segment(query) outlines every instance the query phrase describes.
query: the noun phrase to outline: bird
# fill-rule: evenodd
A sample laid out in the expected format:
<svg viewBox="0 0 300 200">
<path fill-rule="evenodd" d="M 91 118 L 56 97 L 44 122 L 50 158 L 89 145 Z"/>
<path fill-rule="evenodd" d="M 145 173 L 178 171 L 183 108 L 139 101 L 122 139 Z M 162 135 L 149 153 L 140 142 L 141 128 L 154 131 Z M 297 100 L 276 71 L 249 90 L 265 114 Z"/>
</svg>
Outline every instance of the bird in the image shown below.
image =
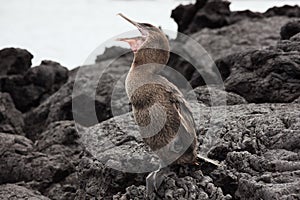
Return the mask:
<svg viewBox="0 0 300 200">
<path fill-rule="evenodd" d="M 125 81 L 125 88 L 130 102 L 132 106 L 132 110 L 135 121 L 139 128 L 139 130 L 145 144 L 149 146 L 152 151 L 158 155 L 160 162 L 158 170 L 151 172 L 146 178 L 146 192 L 148 195 L 158 190 L 168 172 L 167 165 L 178 165 L 187 164 L 198 165 L 198 160 L 197 150 L 198 144 L 194 119 L 189 105 L 181 91 L 172 83 L 158 73 L 166 66 L 170 56 L 170 48 L 169 41 L 163 31 L 159 28 L 151 24 L 136 22 L 119 13 L 119 15 L 137 28 L 142 35 L 129 38 L 118 38 L 117 41 L 127 42 L 133 52 L 134 56 L 131 66 Z"/>
</svg>

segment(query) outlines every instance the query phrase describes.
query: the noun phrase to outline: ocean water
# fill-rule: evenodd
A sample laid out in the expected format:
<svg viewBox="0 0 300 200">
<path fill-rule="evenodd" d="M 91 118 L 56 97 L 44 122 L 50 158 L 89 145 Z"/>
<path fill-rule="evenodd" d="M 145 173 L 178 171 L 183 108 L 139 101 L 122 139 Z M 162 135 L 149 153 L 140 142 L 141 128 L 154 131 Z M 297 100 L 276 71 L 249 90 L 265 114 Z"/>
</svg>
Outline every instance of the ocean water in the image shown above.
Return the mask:
<svg viewBox="0 0 300 200">
<path fill-rule="evenodd" d="M 195 0 L 75 0 L 15 0 L 0 0 L 0 28 L 1 32 L 0 43 L 0 49 L 7 47 L 18 47 L 28 49 L 34 56 L 33 65 L 37 65 L 44 59 L 57 61 L 70 69 L 86 63 L 86 60 L 94 50 L 106 41 L 115 36 L 134 29 L 134 27 L 115 15 L 120 12 L 137 21 L 149 22 L 155 25 L 159 25 L 164 29 L 170 30 L 175 32 L 177 28 L 176 23 L 170 18 L 171 12 L 177 5 L 184 4 L 193 3 Z M 259 0 L 232 0 L 231 9 L 236 10 L 250 9 L 254 11 L 264 11 L 268 8 L 274 6 L 280 6 L 286 4 L 294 5 L 300 3 L 299 0 L 267 0 L 263 1 Z M 119 45 L 117 43 L 109 45 Z M 172 38 L 176 35 L 170 35 Z"/>
</svg>

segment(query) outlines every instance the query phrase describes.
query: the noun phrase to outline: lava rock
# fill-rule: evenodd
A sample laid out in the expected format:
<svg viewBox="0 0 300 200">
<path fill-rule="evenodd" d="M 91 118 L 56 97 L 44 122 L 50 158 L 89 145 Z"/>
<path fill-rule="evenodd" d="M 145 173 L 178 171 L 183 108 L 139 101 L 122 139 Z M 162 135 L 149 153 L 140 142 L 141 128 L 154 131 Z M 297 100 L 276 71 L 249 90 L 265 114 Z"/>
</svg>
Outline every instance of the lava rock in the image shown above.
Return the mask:
<svg viewBox="0 0 300 200">
<path fill-rule="evenodd" d="M 196 96 L 198 103 L 203 104 L 207 106 L 215 106 L 245 104 L 248 102 L 242 97 L 234 93 L 224 91 L 226 90 L 224 89 L 210 86 L 210 87 L 205 86 L 196 87 L 193 91 L 189 92 L 187 99 L 191 99 L 193 98 L 188 96 Z"/>
<path fill-rule="evenodd" d="M 240 53 L 246 51 L 268 48 L 271 46 L 276 46 L 277 42 L 280 38 L 279 33 L 280 28 L 285 24 L 291 20 L 286 17 L 270 17 L 272 18 L 260 19 L 244 20 L 230 26 L 217 29 L 205 29 L 192 35 L 192 40 L 187 41 L 179 36 L 177 40 L 171 42 L 171 52 L 178 52 L 178 55 L 171 54 L 171 57 L 168 64 L 171 67 L 182 74 L 190 83 L 193 88 L 203 85 L 210 84 L 219 84 L 216 80 L 216 76 L 219 72 L 223 76 L 227 77 L 230 73 L 229 68 L 231 66 L 212 69 L 213 61 L 219 66 L 220 59 L 235 53 Z M 182 55 L 190 56 L 195 63 L 190 63 L 182 57 Z M 195 45 L 201 45 L 202 49 Z M 297 48 L 297 44 L 292 47 Z M 193 49 L 198 49 L 195 53 Z M 288 44 L 284 47 L 288 48 Z M 198 43 L 194 44 L 196 40 Z"/>
<path fill-rule="evenodd" d="M 178 25 L 178 31 L 180 32 L 184 32 L 188 27 L 195 15 L 198 10 L 204 7 L 208 0 L 197 0 L 195 4 L 184 5 L 180 5 L 177 7 L 172 11 L 171 16 Z"/>
<path fill-rule="evenodd" d="M 283 40 L 279 41 L 277 45 L 276 44 L 276 49 L 279 50 L 281 50 L 285 52 L 300 52 L 300 33 L 299 33 L 295 35 L 290 38 L 290 40 Z"/>
<path fill-rule="evenodd" d="M 166 178 L 165 183 L 157 192 L 150 195 L 150 197 L 146 198 L 145 194 L 146 192 L 144 186 L 136 186 L 134 185 L 126 188 L 126 192 L 123 194 L 119 193 L 113 196 L 113 200 L 124 200 L 135 199 L 139 200 L 145 199 L 189 199 L 193 200 L 202 199 L 206 200 L 210 199 L 221 200 L 229 200 L 233 198 L 229 195 L 224 195 L 221 188 L 216 187 L 212 182 L 211 178 L 207 176 L 203 176 L 200 170 L 196 170 L 189 175 L 182 176 L 184 173 L 180 176 L 174 173 L 173 175 Z"/>
<path fill-rule="evenodd" d="M 205 28 L 219 28 L 233 24 L 237 22 L 245 19 L 256 18 L 262 18 L 264 17 L 261 13 L 253 12 L 249 10 L 232 12 L 229 7 L 230 2 L 226 1 L 216 0 L 199 0 L 194 4 L 185 5 L 185 6 L 181 5 L 173 10 L 171 16 L 175 21 L 178 25 L 178 31 L 183 33 L 190 34 L 197 32 Z"/>
<path fill-rule="evenodd" d="M 14 184 L 2 184 L 4 185 L 0 185 L 0 199 L 18 200 L 23 199 L 30 199 L 35 200 L 33 199 L 46 200 L 51 200 L 45 196 L 44 196 L 37 191 L 31 190 L 25 187 Z"/>
<path fill-rule="evenodd" d="M 1 86 L 1 91 L 10 93 L 13 100 L 17 109 L 23 112 L 30 110 L 32 108 L 37 106 L 52 94 L 56 91 L 67 81 L 68 77 L 68 72 L 67 68 L 63 67 L 58 63 L 50 61 L 42 61 L 41 65 L 31 68 L 23 75 L 16 75 L 4 76 L 0 78 Z"/>
<path fill-rule="evenodd" d="M 115 60 L 113 59 L 105 60 L 94 65 L 87 66 L 83 66 L 77 69 L 73 70 L 67 83 L 63 85 L 60 89 L 48 98 L 37 107 L 25 114 L 26 131 L 29 138 L 35 140 L 37 135 L 41 133 L 51 122 L 66 120 L 74 120 L 79 124 L 86 126 L 90 126 L 98 123 L 112 117 L 115 113 L 122 114 L 128 112 L 129 108 L 128 101 L 125 90 L 123 81 L 130 67 L 131 61 L 125 56 Z M 119 86 L 121 94 L 115 92 Z M 116 111 L 117 112 L 112 112 L 112 105 Z M 117 88 L 115 86 L 119 84 Z"/>
<path fill-rule="evenodd" d="M 179 6 L 173 10 L 171 16 L 175 21 L 178 25 L 178 31 L 183 33 L 190 34 L 197 32 L 205 28 L 209 28 L 213 29 L 231 25 L 243 20 L 248 19 L 260 19 L 268 17 L 280 16 L 293 17 L 300 17 L 300 10 L 299 6 L 292 6 L 274 7 L 270 9 L 264 13 L 253 12 L 249 10 L 237 11 L 231 11 L 229 7 L 231 3 L 227 1 L 215 0 L 197 0 L 195 4 L 183 5 Z"/>
<path fill-rule="evenodd" d="M 27 73 L 25 75 L 25 80 L 35 85 L 35 86 L 39 86 L 43 88 L 47 91 L 48 94 L 43 96 L 42 99 L 46 99 L 51 94 L 58 90 L 68 79 L 68 68 L 61 66 L 59 63 L 51 61 L 45 60 L 41 62 L 41 65 L 29 69 Z"/>
<path fill-rule="evenodd" d="M 69 159 L 69 160 L 73 165 L 77 166 L 79 162 L 79 158 L 80 154 L 84 151 L 84 148 L 80 145 L 79 141 L 79 137 L 74 121 L 57 121 L 59 122 L 54 122 L 50 124 L 47 128 L 38 138 L 34 146 L 34 150 L 40 152 L 44 153 L 48 155 L 58 155 L 62 154 L 64 156 Z M 80 126 L 78 125 L 78 130 L 80 130 Z"/>
<path fill-rule="evenodd" d="M 276 6 L 269 9 L 264 13 L 262 14 L 267 17 L 277 16 L 281 16 L 296 17 L 300 17 L 300 7 L 297 5 L 293 6 L 287 5 L 285 5 L 281 7 L 276 7 Z"/>
<path fill-rule="evenodd" d="M 17 75 L 17 74 L 21 75 L 26 73 L 27 71 L 31 66 L 31 61 L 33 57 L 31 53 L 26 50 L 17 48 L 6 48 L 1 50 L 0 51 L 0 76 L 13 75 Z"/>
<path fill-rule="evenodd" d="M 1 144 L 0 155 L 0 184 L 24 181 L 26 182 L 33 181 L 32 186 L 36 188 L 40 191 L 42 191 L 49 186 L 52 182 L 58 182 L 64 179 L 64 178 L 75 170 L 74 165 L 72 165 L 65 156 L 61 155 L 48 155 L 38 152 L 34 152 L 32 142 L 23 136 L 0 133 L 0 140 Z"/>
<path fill-rule="evenodd" d="M 281 34 L 281 39 L 286 40 L 290 39 L 293 36 L 300 32 L 300 20 L 294 21 L 288 22 L 288 23 L 284 25 L 281 29 L 280 36 Z"/>
<path fill-rule="evenodd" d="M 222 64 L 219 68 L 230 66 L 230 75 L 225 80 L 225 85 L 226 91 L 234 92 L 242 96 L 249 102 L 261 103 L 268 102 L 278 103 L 283 102 L 291 102 L 300 96 L 300 81 L 299 77 L 300 73 L 299 59 L 300 60 L 299 52 L 281 52 L 269 50 L 256 50 L 232 55 L 222 60 Z"/>
<path fill-rule="evenodd" d="M 98 55 L 95 61 L 97 63 L 107 60 L 112 59 L 116 59 L 116 58 L 128 56 L 129 57 L 132 59 L 133 59 L 133 54 L 131 50 L 129 49 L 124 48 L 120 47 L 113 46 L 108 48 L 106 46 L 104 53 L 100 55 Z"/>
<path fill-rule="evenodd" d="M 78 168 L 79 188 L 76 194 L 76 200 L 96 198 L 99 199 L 112 199 L 112 196 L 120 191 L 123 191 L 127 187 L 131 185 L 138 184 L 144 182 L 145 176 L 144 174 L 134 174 L 126 173 L 107 167 L 101 162 L 87 157 L 83 157 L 80 164 Z"/>
<path fill-rule="evenodd" d="M 299 131 L 300 123 L 299 118 L 300 110 L 299 104 L 244 104 L 229 106 L 208 107 L 192 103 L 191 105 L 196 124 L 196 128 L 200 144 L 199 152 L 212 158 L 222 161 L 221 167 L 214 169 L 207 169 L 202 163 L 198 168 L 189 166 L 178 171 L 175 166 L 170 168 L 176 175 L 168 177 L 155 197 L 160 198 L 165 197 L 199 199 L 200 197 L 209 198 L 215 194 L 217 199 L 237 198 L 246 199 L 250 193 L 244 188 L 259 189 L 259 193 L 253 192 L 253 199 L 263 197 L 275 197 L 279 198 L 292 197 L 296 192 L 299 181 L 297 175 L 300 159 L 297 155 L 299 148 Z M 146 173 L 138 174 L 131 174 L 129 179 L 126 169 L 140 170 L 145 169 L 142 162 L 148 161 L 155 169 L 159 164 L 151 160 L 146 154 L 149 150 L 143 143 L 139 135 L 137 127 L 134 123 L 131 114 L 126 114 L 103 122 L 87 129 L 80 134 L 84 145 L 95 159 L 87 158 L 78 166 L 79 172 L 80 188 L 77 194 L 77 199 L 96 196 L 105 199 L 131 199 L 141 199 L 145 197 L 145 184 L 144 180 Z M 262 182 L 261 174 L 269 175 L 269 182 Z M 202 174 L 201 170 L 205 176 L 195 178 L 192 174 Z M 273 186 L 280 189 L 279 194 L 275 190 L 268 190 Z M 213 115 L 212 110 L 213 108 L 217 115 Z M 202 182 L 207 178 L 211 181 Z M 222 150 L 222 156 L 218 153 Z M 287 184 L 281 185 L 281 181 Z M 114 169 L 124 169 L 119 171 Z M 284 179 L 288 173 L 288 178 Z M 106 177 L 115 177 L 110 179 Z"/>
<path fill-rule="evenodd" d="M 13 101 L 8 93 L 0 93 L 0 132 L 15 134 L 24 135 L 23 129 L 24 125 L 24 120 L 21 112 L 16 109 L 14 105 Z"/>
<path fill-rule="evenodd" d="M 299 149 L 299 121 L 297 116 L 299 116 L 299 105 L 291 106 L 287 104 L 270 104 L 260 105 L 251 104 L 243 106 L 236 106 L 228 107 L 226 121 L 223 128 L 226 132 L 221 133 L 223 140 L 219 143 L 228 145 L 225 161 L 226 170 L 216 170 L 211 175 L 215 184 L 236 197 L 240 199 L 255 199 L 259 198 L 274 199 L 278 198 L 283 199 L 293 198 L 299 194 L 297 186 L 299 183 L 299 178 L 297 174 L 299 170 L 299 156 L 296 154 Z M 231 191 L 230 185 L 235 185 L 236 191 Z M 219 156 L 216 154 L 212 158 Z"/>
</svg>

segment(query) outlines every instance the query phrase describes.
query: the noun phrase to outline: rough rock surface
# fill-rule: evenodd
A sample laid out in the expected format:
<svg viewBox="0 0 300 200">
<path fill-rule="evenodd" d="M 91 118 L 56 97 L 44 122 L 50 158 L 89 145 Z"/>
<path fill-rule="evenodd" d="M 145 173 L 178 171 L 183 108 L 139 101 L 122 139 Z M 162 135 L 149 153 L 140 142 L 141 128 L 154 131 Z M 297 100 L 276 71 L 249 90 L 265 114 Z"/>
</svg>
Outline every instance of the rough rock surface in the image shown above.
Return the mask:
<svg viewBox="0 0 300 200">
<path fill-rule="evenodd" d="M 183 33 L 190 34 L 197 32 L 205 28 L 219 28 L 231 25 L 242 20 L 249 19 L 256 19 L 268 17 L 280 16 L 293 17 L 300 17 L 300 6 L 291 6 L 275 7 L 271 8 L 264 13 L 253 12 L 249 10 L 240 11 L 236 11 L 232 12 L 229 7 L 230 3 L 229 1 L 215 0 L 197 0 L 195 4 L 183 5 L 179 6 L 173 10 L 171 16 L 175 21 L 178 25 L 178 31 Z"/>
<path fill-rule="evenodd" d="M 206 52 L 198 52 L 204 55 L 193 55 L 191 49 L 195 48 L 195 41 L 186 42 L 180 38 L 177 40 L 171 42 L 172 51 L 180 52 L 180 55 L 172 55 L 168 65 L 182 74 L 186 79 L 190 81 L 192 87 L 208 84 L 203 80 L 203 76 L 209 74 L 208 63 L 203 60 L 211 59 L 211 62 L 218 60 L 218 59 L 226 57 L 232 54 L 252 50 L 268 48 L 271 46 L 275 46 L 280 38 L 280 28 L 292 19 L 285 17 L 273 17 L 269 18 L 244 20 L 233 25 L 217 29 L 205 29 L 192 35 L 191 38 L 198 42 Z M 185 59 L 180 56 L 185 54 L 190 55 L 192 54 L 197 65 L 195 66 L 185 60 Z M 221 75 L 225 73 L 229 74 L 229 71 L 219 69 Z M 194 70 L 196 66 L 198 70 Z"/>
<path fill-rule="evenodd" d="M 229 105 L 246 104 L 247 102 L 244 98 L 234 93 L 226 92 L 224 88 L 219 88 L 211 86 L 210 87 L 204 86 L 199 86 L 189 93 L 187 97 L 188 99 L 192 99 L 194 97 L 188 97 L 191 95 L 195 95 L 198 102 L 207 106 L 216 106 Z"/>
<path fill-rule="evenodd" d="M 228 11 L 228 3 L 214 4 L 199 0 L 195 5 L 179 8 L 176 15 L 183 11 L 183 29 L 192 28 L 189 24 L 196 14 L 200 22 L 214 23 L 214 26 L 227 26 L 216 29 L 209 29 L 201 27 L 201 31 L 191 35 L 195 40 L 202 44 L 216 62 L 221 75 L 225 82 L 225 92 L 216 86 L 204 86 L 195 88 L 196 102 L 191 103 L 199 142 L 199 154 L 220 161 L 221 166 L 217 168 L 206 162 L 202 162 L 197 166 L 170 166 L 170 171 L 175 173 L 168 176 L 157 193 L 151 195 L 150 199 L 227 199 L 281 199 L 288 200 L 300 198 L 299 186 L 300 182 L 300 118 L 299 71 L 300 33 L 293 32 L 296 26 L 292 25 L 292 30 L 288 22 L 296 20 L 288 18 L 297 16 L 299 6 L 291 7 L 273 8 L 264 14 L 267 18 L 249 11 L 235 12 Z M 69 200 L 96 199 L 145 199 L 145 177 L 159 166 L 157 158 L 142 141 L 129 109 L 128 100 L 124 92 L 124 79 L 132 60 L 132 54 L 126 54 L 126 49 L 114 47 L 106 49 L 103 55 L 98 56 L 96 64 L 75 69 L 69 72 L 57 63 L 44 60 L 40 66 L 30 68 L 32 55 L 25 50 L 11 48 L 0 50 L 0 199 L 65 199 Z M 170 63 L 190 80 L 198 81 L 193 86 L 206 84 L 196 76 L 190 64 L 173 54 Z M 191 43 L 179 39 L 171 42 L 172 47 L 184 53 L 192 48 Z M 204 56 L 200 54 L 194 58 L 202 62 Z M 281 41 L 279 31 L 282 26 L 281 36 L 290 38 Z M 210 94 L 214 94 L 216 98 L 212 104 Z M 259 102 L 265 104 L 248 104 L 247 102 Z M 204 73 L 207 68 L 201 64 Z M 212 78 L 216 71 L 211 71 Z M 226 95 L 227 102 L 223 101 Z"/>
<path fill-rule="evenodd" d="M 269 9 L 264 13 L 264 16 L 268 17 L 277 16 L 281 16 L 296 17 L 300 17 L 300 7 L 297 5 L 293 6 L 289 5 L 287 5 L 280 7 L 276 7 L 276 6 Z"/>
<path fill-rule="evenodd" d="M 221 188 L 214 186 L 211 178 L 207 176 L 203 176 L 201 170 L 197 170 L 190 172 L 185 171 L 181 173 L 182 167 L 180 171 L 179 169 L 175 174 L 166 178 L 165 183 L 159 190 L 157 193 L 153 193 L 147 198 L 145 195 L 145 186 L 137 186 L 133 185 L 126 188 L 126 192 L 123 194 L 119 193 L 113 196 L 113 200 L 122 200 L 135 199 L 139 200 L 148 199 L 173 199 L 177 200 L 182 199 L 199 200 L 197 199 L 210 200 L 229 200 L 233 198 L 229 195 L 224 195 Z"/>
<path fill-rule="evenodd" d="M 0 184 L 7 183 L 20 182 L 20 185 L 37 190 L 52 199 L 74 199 L 77 188 L 77 174 L 75 173 L 75 168 L 78 164 L 80 155 L 83 151 L 83 149 L 77 141 L 78 135 L 73 122 L 69 121 L 62 121 L 56 123 L 50 124 L 46 131 L 41 134 L 37 141 L 33 145 L 32 141 L 22 136 L 0 133 L 0 141 L 1 145 L 0 152 L 1 157 L 0 158 Z"/>
<path fill-rule="evenodd" d="M 229 6 L 230 2 L 226 1 L 216 0 L 197 0 L 195 4 L 184 5 L 186 6 L 181 5 L 173 10 L 171 16 L 175 21 L 178 25 L 178 31 L 184 33 L 190 34 L 199 31 L 204 28 L 220 28 L 224 26 L 227 26 L 241 20 L 249 18 L 263 18 L 263 14 L 252 12 L 248 10 L 245 11 L 231 12 Z"/>
<path fill-rule="evenodd" d="M 238 53 L 219 60 L 217 64 L 220 71 L 230 71 L 229 77 L 223 73 L 223 77 L 225 81 L 225 87 L 227 91 L 236 93 L 244 97 L 249 102 L 261 103 L 268 102 L 291 102 L 300 96 L 300 55 L 297 49 L 290 50 L 294 46 L 298 46 L 299 42 L 290 41 L 281 43 L 278 44 L 279 49 L 273 48 L 275 49 L 257 50 Z M 300 36 L 296 35 L 293 39 Z M 289 44 L 293 42 L 293 45 Z"/>
<path fill-rule="evenodd" d="M 216 185 L 221 187 L 224 191 L 234 195 L 236 198 L 245 199 L 298 199 L 300 194 L 298 186 L 299 184 L 299 160 L 299 113 L 299 104 L 289 105 L 291 104 L 264 104 L 260 105 L 250 104 L 249 105 L 228 107 L 226 121 L 220 133 L 221 138 L 220 145 L 222 151 L 211 151 L 210 157 L 215 159 L 224 160 L 225 170 L 215 170 L 211 175 Z M 237 191 L 229 191 L 233 189 L 228 185 L 236 185 Z M 220 157 L 220 152 L 223 152 L 224 157 Z M 218 145 L 214 148 L 217 149 Z"/>
<path fill-rule="evenodd" d="M 36 67 L 30 68 L 32 55 L 30 59 L 24 60 L 18 65 L 26 66 L 26 68 L 19 69 L 19 72 L 17 74 L 17 67 L 13 73 L 8 73 L 5 75 L 0 76 L 0 91 L 10 93 L 11 96 L 17 109 L 23 112 L 25 112 L 29 110 L 33 107 L 37 106 L 52 94 L 58 90 L 68 79 L 68 72 L 67 68 L 63 67 L 58 63 L 50 61 L 42 61 L 41 65 Z M 12 59 L 9 57 L 4 57 L 3 60 L 0 60 L 0 65 L 4 65 Z M 9 49 L 3 49 L 5 50 L 16 51 L 16 49 L 11 48 Z"/>
<path fill-rule="evenodd" d="M 293 36 L 300 32 L 300 20 L 293 20 L 295 21 L 291 21 L 284 25 L 281 29 L 280 36 L 281 34 L 281 39 L 285 40 L 289 39 Z"/>
<path fill-rule="evenodd" d="M 227 113 L 221 113 L 215 119 L 211 119 L 211 111 L 209 107 L 193 105 L 193 111 L 199 135 L 200 152 L 209 149 L 208 153 L 209 157 L 223 162 L 223 166 L 217 169 L 205 166 L 201 166 L 197 169 L 189 167 L 187 171 L 168 178 L 157 195 L 165 195 L 177 199 L 189 197 L 196 199 L 200 197 L 210 199 L 212 192 L 216 195 L 215 199 L 239 198 L 244 199 L 271 198 L 286 198 L 299 195 L 298 191 L 299 177 L 299 158 L 298 154 L 299 148 L 299 123 L 300 109 L 299 104 L 240 104 L 242 105 L 227 106 Z M 86 158 L 79 167 L 79 179 L 83 181 L 77 195 L 78 200 L 86 195 L 101 197 L 109 200 L 115 191 L 124 191 L 114 195 L 114 199 L 142 199 L 145 194 L 144 182 L 141 178 L 146 174 L 131 174 L 130 180 L 134 180 L 134 187 L 132 182 L 128 182 L 128 173 L 123 173 L 104 167 L 104 163 L 117 168 L 126 169 L 133 163 L 137 163 L 134 170 L 139 170 L 147 159 L 154 167 L 155 163 L 146 157 L 147 148 L 141 142 L 137 129 L 129 113 L 104 122 L 88 129 L 82 135 L 86 148 L 102 162 Z M 200 168 L 206 174 L 204 178 L 195 178 L 190 173 L 201 174 Z M 108 181 L 107 177 L 120 177 Z M 221 107 L 211 107 L 217 110 Z M 211 133 L 210 128 L 216 131 Z M 214 141 L 210 144 L 206 141 Z M 117 181 L 117 183 L 110 182 Z"/>
<path fill-rule="evenodd" d="M 6 48 L 1 50 L 0 51 L 0 76 L 10 75 L 17 74 L 25 74 L 27 70 L 31 67 L 31 60 L 34 56 L 26 50 L 17 48 Z"/>
<path fill-rule="evenodd" d="M 1 93 L 0 91 L 0 132 L 10 133 L 15 134 L 24 135 L 23 129 L 24 125 L 24 120 L 21 112 L 16 109 L 14 105 L 13 101 L 8 93 Z"/>
<path fill-rule="evenodd" d="M 87 127 L 107 119 L 112 116 L 111 105 L 111 98 L 114 97 L 114 102 L 120 110 L 129 101 L 126 99 L 119 99 L 113 95 L 115 85 L 119 83 L 119 79 L 123 77 L 123 80 L 129 69 L 131 61 L 126 55 L 117 59 L 108 57 L 111 59 L 108 59 L 96 64 L 87 66 L 83 66 L 73 70 L 70 74 L 71 74 L 67 83 L 62 86 L 57 92 L 45 100 L 40 105 L 29 112 L 25 114 L 26 130 L 29 138 L 33 139 L 40 133 L 52 122 L 63 120 L 73 120 L 73 114 L 77 122 Z M 126 113 L 129 110 L 127 109 L 118 114 Z M 91 117 L 91 113 L 95 113 L 96 117 Z"/>
<path fill-rule="evenodd" d="M 41 195 L 39 192 L 31 190 L 21 186 L 13 184 L 2 184 L 4 185 L 0 185 L 0 199 L 7 200 L 18 200 L 22 199 L 39 200 L 51 200 L 45 196 Z"/>
</svg>

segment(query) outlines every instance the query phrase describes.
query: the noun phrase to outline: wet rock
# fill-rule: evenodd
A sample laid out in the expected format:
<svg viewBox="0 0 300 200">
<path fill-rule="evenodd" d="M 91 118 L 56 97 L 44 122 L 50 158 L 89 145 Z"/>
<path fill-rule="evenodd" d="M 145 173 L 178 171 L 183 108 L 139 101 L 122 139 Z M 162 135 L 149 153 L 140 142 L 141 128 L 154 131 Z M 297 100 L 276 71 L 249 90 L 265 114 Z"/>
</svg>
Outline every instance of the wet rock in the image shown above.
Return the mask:
<svg viewBox="0 0 300 200">
<path fill-rule="evenodd" d="M 293 36 L 300 32 L 300 20 L 296 21 L 297 20 L 289 22 L 288 23 L 284 25 L 281 29 L 280 36 L 281 34 L 281 39 L 286 40 L 290 39 Z M 300 13 L 300 10 L 299 11 Z"/>
<path fill-rule="evenodd" d="M 18 75 L 4 76 L 0 78 L 1 86 L 1 91 L 10 93 L 13 100 L 17 109 L 23 112 L 25 112 L 29 110 L 33 107 L 37 106 L 52 94 L 56 91 L 67 81 L 68 77 L 68 72 L 67 68 L 63 67 L 58 63 L 50 61 L 42 61 L 41 65 L 28 69 L 24 75 Z"/>
<path fill-rule="evenodd" d="M 4 185 L 0 185 L 0 199 L 18 200 L 23 199 L 30 199 L 35 200 L 33 199 L 44 200 L 51 200 L 45 196 L 41 195 L 38 191 L 31 190 L 21 186 L 13 184 L 2 184 Z"/>
<path fill-rule="evenodd" d="M 31 61 L 33 57 L 31 53 L 26 50 L 17 48 L 7 48 L 0 50 L 0 76 L 23 74 L 25 74 L 27 71 L 31 66 Z"/>
<path fill-rule="evenodd" d="M 24 125 L 24 120 L 21 112 L 16 109 L 14 105 L 13 101 L 8 93 L 0 93 L 0 132 L 15 134 L 24 135 L 23 129 Z"/>
</svg>

